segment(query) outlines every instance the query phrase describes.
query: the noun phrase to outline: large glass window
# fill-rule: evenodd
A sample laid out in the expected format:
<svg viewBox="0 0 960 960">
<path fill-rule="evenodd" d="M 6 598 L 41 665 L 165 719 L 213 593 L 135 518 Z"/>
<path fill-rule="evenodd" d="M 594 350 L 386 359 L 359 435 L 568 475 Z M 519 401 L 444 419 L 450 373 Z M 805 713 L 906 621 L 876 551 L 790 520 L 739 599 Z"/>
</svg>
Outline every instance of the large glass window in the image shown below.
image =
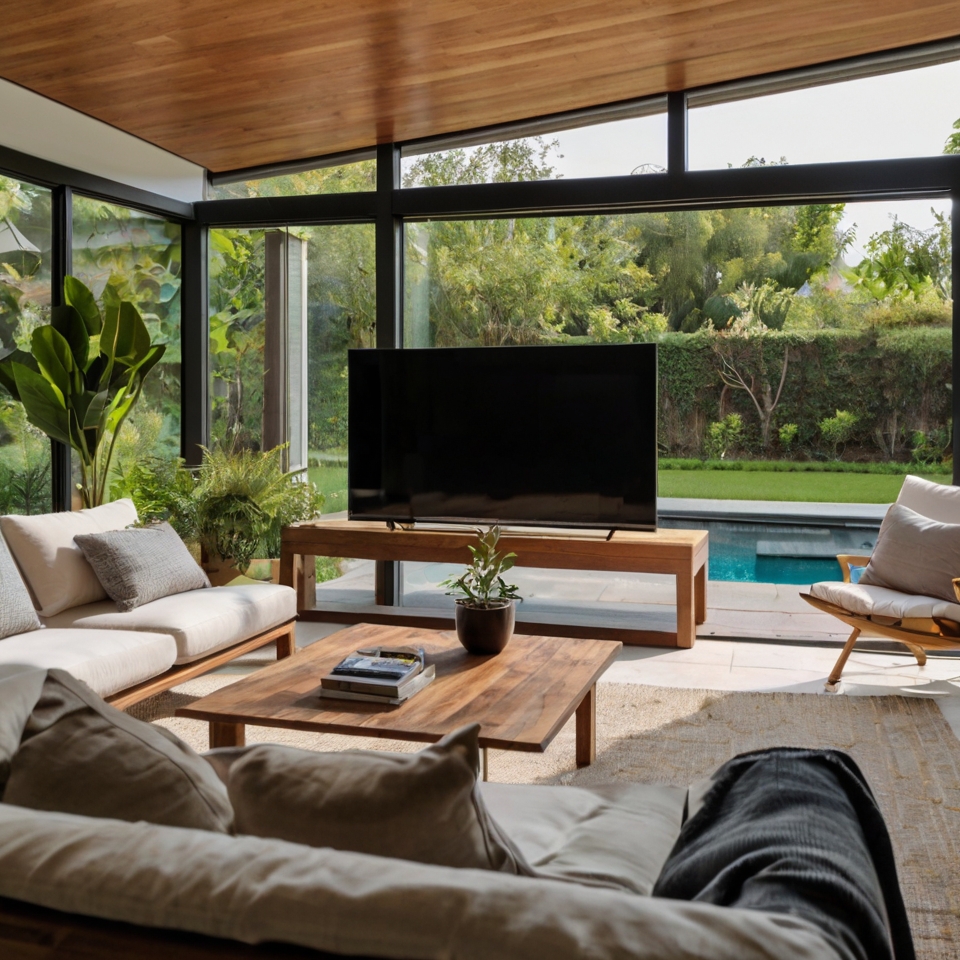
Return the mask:
<svg viewBox="0 0 960 960">
<path fill-rule="evenodd" d="M 181 385 L 181 226 L 150 214 L 87 197 L 75 196 L 73 206 L 73 273 L 87 285 L 99 300 L 108 287 L 118 296 L 136 303 L 155 342 L 167 344 L 164 356 L 145 381 L 142 397 L 126 422 L 117 445 L 116 462 L 117 468 L 146 456 L 177 457 L 180 451 Z"/>
<path fill-rule="evenodd" d="M 960 60 L 946 63 L 701 106 L 693 94 L 688 117 L 690 170 L 703 170 L 742 166 L 751 162 L 785 162 L 795 164 L 932 156 L 945 152 L 945 145 L 954 144 L 948 152 L 956 152 L 956 124 L 960 115 Z"/>
<path fill-rule="evenodd" d="M 50 253 L 51 249 L 51 196 L 49 190 L 29 183 L 0 176 L 0 350 L 15 348 L 29 349 L 30 337 L 37 326 L 48 322 L 51 299 Z M 0 513 L 30 514 L 48 512 L 51 507 L 50 443 L 43 433 L 28 423 L 22 406 L 0 386 Z"/>
<path fill-rule="evenodd" d="M 303 196 L 307 195 L 372 191 L 376 189 L 376 160 L 370 159 L 352 163 L 318 168 L 258 179 L 208 186 L 208 199 L 231 199 L 257 197 Z"/>
<path fill-rule="evenodd" d="M 604 122 L 585 114 L 580 124 L 557 129 L 541 125 L 533 135 L 480 143 L 464 138 L 454 147 L 427 152 L 423 146 L 404 147 L 402 163 L 403 186 L 409 187 L 525 181 L 564 178 L 599 177 L 664 172 L 667 161 L 667 120 L 665 98 L 657 98 L 633 109 L 639 114 L 630 116 L 628 110 L 616 111 L 627 115 Z"/>
<path fill-rule="evenodd" d="M 890 501 L 905 471 L 947 475 L 950 452 L 951 311 L 949 215 L 944 203 L 826 205 L 570 217 L 430 222 L 406 225 L 404 344 L 409 347 L 656 341 L 660 348 L 661 496 L 748 499 Z M 811 478 L 815 471 L 835 471 L 837 477 Z M 780 476 L 786 468 L 798 468 L 796 478 Z M 716 462 L 708 477 L 702 461 Z"/>
</svg>

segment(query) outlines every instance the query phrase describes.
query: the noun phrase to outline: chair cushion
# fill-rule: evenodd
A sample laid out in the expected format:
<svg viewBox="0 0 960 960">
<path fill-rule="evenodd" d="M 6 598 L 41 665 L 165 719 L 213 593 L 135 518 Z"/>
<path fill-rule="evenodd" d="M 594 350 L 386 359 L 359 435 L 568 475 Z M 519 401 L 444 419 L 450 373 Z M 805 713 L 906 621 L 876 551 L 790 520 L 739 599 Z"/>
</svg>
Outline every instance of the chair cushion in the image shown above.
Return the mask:
<svg viewBox="0 0 960 960">
<path fill-rule="evenodd" d="M 160 523 L 151 526 L 75 536 L 75 541 L 90 564 L 108 596 L 116 602 L 118 610 L 126 612 L 154 600 L 188 591 L 211 587 L 206 574 L 196 562 L 170 523 Z"/>
<path fill-rule="evenodd" d="M 960 487 L 935 483 L 913 475 L 905 478 L 896 502 L 924 516 L 942 523 L 960 524 Z"/>
<path fill-rule="evenodd" d="M 96 630 L 129 630 L 167 633 L 174 638 L 177 648 L 177 664 L 187 663 L 292 620 L 296 615 L 296 594 L 292 588 L 270 584 L 253 584 L 190 591 L 156 600 L 126 613 L 119 612 L 113 602 L 102 602 L 71 609 L 44 621 L 48 627 L 75 627 Z"/>
<path fill-rule="evenodd" d="M 932 596 L 952 603 L 956 598 L 952 582 L 953 578 L 960 577 L 960 524 L 944 523 L 924 516 L 896 502 L 889 508 L 881 526 L 875 547 L 868 564 L 859 579 L 859 585 L 880 586 L 914 595 Z"/>
<path fill-rule="evenodd" d="M 91 509 L 33 516 L 0 516 L 0 529 L 21 571 L 41 617 L 49 617 L 73 607 L 105 599 L 107 595 L 74 539 L 76 535 L 122 529 L 137 522 L 137 513 L 132 500 L 124 499 Z"/>
<path fill-rule="evenodd" d="M 49 670 L 39 698 L 25 726 L 18 751 L 13 755 L 2 802 L 30 808 L 129 821 L 140 821 L 229 833 L 233 818 L 226 790 L 214 772 L 190 747 L 164 728 L 137 720 L 107 704 L 88 687 L 63 670 Z"/>
<path fill-rule="evenodd" d="M 811 585 L 810 592 L 813 596 L 834 604 L 853 614 L 889 618 L 896 620 L 942 618 L 960 622 L 960 604 L 947 602 L 935 597 L 908 594 L 888 588 L 864 584 L 861 578 L 861 583 L 853 584 L 838 582 L 822 582 Z"/>
<path fill-rule="evenodd" d="M 99 696 L 106 697 L 165 672 L 173 665 L 177 655 L 176 643 L 169 634 L 122 630 L 46 629 L 0 640 L 0 665 L 18 665 L 43 669 L 58 668 L 66 670 L 89 685 Z"/>
<path fill-rule="evenodd" d="M 620 783 L 588 788 L 485 783 L 479 785 L 491 815 L 519 850 L 536 876 L 598 886 L 607 886 L 648 896 L 680 832 L 687 791 L 681 788 L 650 784 Z"/>
<path fill-rule="evenodd" d="M 0 639 L 40 629 L 41 625 L 29 593 L 4 542 L 0 537 Z"/>
<path fill-rule="evenodd" d="M 204 755 L 226 782 L 238 833 L 450 867 L 492 870 L 516 874 L 530 870 L 487 812 L 476 781 L 479 762 L 479 724 L 471 724 L 414 754 L 364 750 L 321 753 L 272 744 L 212 751 Z"/>
</svg>

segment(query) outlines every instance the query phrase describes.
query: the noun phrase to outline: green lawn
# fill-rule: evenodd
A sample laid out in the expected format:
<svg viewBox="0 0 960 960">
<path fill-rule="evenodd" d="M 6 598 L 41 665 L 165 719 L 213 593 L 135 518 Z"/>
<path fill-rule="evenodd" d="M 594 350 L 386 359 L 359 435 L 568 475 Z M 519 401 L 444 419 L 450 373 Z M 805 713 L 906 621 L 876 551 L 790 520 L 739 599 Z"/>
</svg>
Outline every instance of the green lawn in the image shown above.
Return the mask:
<svg viewBox="0 0 960 960">
<path fill-rule="evenodd" d="M 832 472 L 780 472 L 757 470 L 706 470 L 670 469 L 659 471 L 659 496 L 706 499 L 886 503 L 895 501 L 905 474 L 836 473 Z M 337 464 L 323 464 L 309 470 L 309 477 L 325 495 L 324 514 L 347 510 L 347 468 Z M 950 482 L 948 474 L 919 474 L 937 483 Z"/>
<path fill-rule="evenodd" d="M 323 508 L 323 514 L 339 512 L 347 509 L 347 470 L 346 466 L 322 463 L 319 467 L 310 468 L 308 472 L 309 480 L 313 482 L 326 498 Z"/>
<path fill-rule="evenodd" d="M 886 503 L 895 501 L 905 475 L 891 475 L 850 473 L 778 472 L 717 470 L 660 470 L 659 475 L 659 496 L 708 499 L 740 499 L 786 501 Z M 926 477 L 937 483 L 949 482 L 948 478 L 940 474 Z"/>
</svg>

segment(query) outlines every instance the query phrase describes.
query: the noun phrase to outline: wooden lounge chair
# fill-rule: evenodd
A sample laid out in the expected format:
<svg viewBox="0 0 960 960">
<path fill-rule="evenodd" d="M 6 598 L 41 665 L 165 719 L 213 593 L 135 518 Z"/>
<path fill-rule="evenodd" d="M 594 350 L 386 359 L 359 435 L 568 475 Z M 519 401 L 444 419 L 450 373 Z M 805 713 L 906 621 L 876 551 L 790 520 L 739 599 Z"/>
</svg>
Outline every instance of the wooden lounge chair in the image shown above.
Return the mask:
<svg viewBox="0 0 960 960">
<path fill-rule="evenodd" d="M 812 585 L 810 592 L 800 594 L 811 605 L 838 618 L 851 627 L 852 631 L 825 685 L 828 691 L 835 692 L 838 688 L 841 674 L 856 641 L 861 637 L 887 638 L 902 642 L 916 658 L 920 666 L 926 664 L 926 650 L 960 648 L 960 578 L 952 580 L 957 602 L 948 602 L 942 598 L 906 593 L 884 587 L 858 583 L 852 572 L 867 565 L 870 556 L 838 555 L 843 580 L 839 582 L 823 582 Z M 919 477 L 907 476 L 896 503 L 940 523 L 960 524 L 960 488 L 932 483 Z"/>
</svg>

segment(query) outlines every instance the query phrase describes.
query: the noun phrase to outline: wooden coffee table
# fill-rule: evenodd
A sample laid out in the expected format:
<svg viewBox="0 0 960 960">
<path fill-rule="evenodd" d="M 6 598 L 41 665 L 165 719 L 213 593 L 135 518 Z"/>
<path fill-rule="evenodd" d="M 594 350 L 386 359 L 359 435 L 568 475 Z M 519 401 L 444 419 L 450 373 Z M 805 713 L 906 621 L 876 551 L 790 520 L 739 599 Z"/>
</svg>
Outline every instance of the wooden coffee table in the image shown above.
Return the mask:
<svg viewBox="0 0 960 960">
<path fill-rule="evenodd" d="M 300 652 L 176 711 L 177 716 L 210 722 L 210 748 L 245 744 L 245 724 L 315 732 L 434 742 L 461 726 L 475 721 L 481 725 L 480 743 L 486 768 L 486 748 L 543 752 L 571 716 L 576 712 L 576 764 L 583 767 L 595 760 L 595 683 L 622 650 L 622 643 L 612 641 L 515 635 L 502 653 L 488 658 L 468 654 L 460 645 L 454 632 L 394 626 L 358 624 L 321 639 Z M 363 702 L 321 700 L 318 694 L 320 678 L 348 654 L 359 648 L 403 645 L 423 646 L 428 664 L 436 665 L 437 678 L 403 705 L 392 706 Z"/>
</svg>

